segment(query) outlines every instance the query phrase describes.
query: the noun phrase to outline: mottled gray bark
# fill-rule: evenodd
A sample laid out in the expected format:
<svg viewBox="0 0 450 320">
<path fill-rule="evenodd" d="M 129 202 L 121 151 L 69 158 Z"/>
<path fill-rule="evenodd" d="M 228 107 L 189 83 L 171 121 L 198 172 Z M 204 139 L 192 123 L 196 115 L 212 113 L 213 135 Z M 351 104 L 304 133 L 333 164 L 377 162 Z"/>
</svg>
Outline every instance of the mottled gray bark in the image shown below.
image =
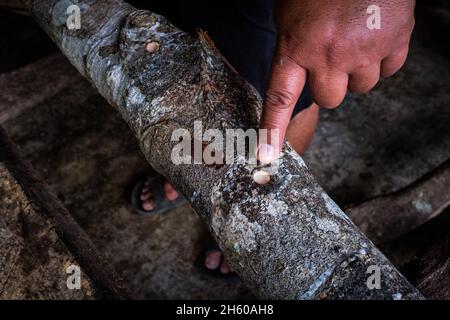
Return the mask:
<svg viewBox="0 0 450 320">
<path fill-rule="evenodd" d="M 318 185 L 299 156 L 286 144 L 279 171 L 268 185 L 262 186 L 253 183 L 252 174 L 255 167 L 250 165 L 174 165 L 170 158 L 172 147 L 177 143 L 170 140 L 173 129 L 185 128 L 193 132 L 193 120 L 202 120 L 204 129 L 256 128 L 261 110 L 261 100 L 256 91 L 238 76 L 202 32 L 193 37 L 174 27 L 162 17 L 150 12 L 137 10 L 119 0 L 95 1 L 90 0 L 76 1 L 82 12 L 82 29 L 70 31 L 66 27 L 61 3 L 70 4 L 70 1 L 38 0 L 28 2 L 29 10 L 74 65 L 121 114 L 133 130 L 149 163 L 174 183 L 205 221 L 235 270 L 246 284 L 263 298 L 302 299 L 327 299 L 344 298 L 349 299 L 390 298 L 417 299 L 422 297 L 344 214 Z M 369 265 L 377 265 L 381 270 L 381 289 L 370 290 L 366 284 L 366 270 Z M 150 42 L 157 42 L 160 49 L 152 53 L 146 52 L 143 47 Z"/>
</svg>

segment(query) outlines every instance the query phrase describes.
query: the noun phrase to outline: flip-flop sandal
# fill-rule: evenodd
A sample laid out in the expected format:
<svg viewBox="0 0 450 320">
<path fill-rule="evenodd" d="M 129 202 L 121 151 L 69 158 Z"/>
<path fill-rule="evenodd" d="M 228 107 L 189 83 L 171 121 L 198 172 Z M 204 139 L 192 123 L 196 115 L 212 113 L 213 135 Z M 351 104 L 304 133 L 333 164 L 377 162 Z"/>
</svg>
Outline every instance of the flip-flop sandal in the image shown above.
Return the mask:
<svg viewBox="0 0 450 320">
<path fill-rule="evenodd" d="M 147 217 L 161 215 L 171 210 L 181 206 L 187 202 L 185 198 L 180 194 L 176 200 L 171 201 L 167 199 L 163 188 L 163 184 L 165 180 L 163 176 L 158 173 L 154 171 L 149 174 L 143 179 L 138 182 L 133 188 L 131 198 L 132 204 L 138 214 Z M 155 204 L 155 208 L 150 211 L 146 211 L 143 209 L 143 205 L 142 201 L 140 197 L 146 182 L 150 182 L 148 186 L 150 188 L 153 195 L 153 200 Z"/>
<path fill-rule="evenodd" d="M 140 180 L 133 188 L 132 193 L 132 204 L 136 212 L 140 215 L 147 217 L 158 215 L 161 215 L 186 203 L 188 201 L 180 194 L 176 200 L 171 201 L 166 198 L 163 185 L 165 178 L 157 172 L 153 171 L 147 175 L 144 179 Z M 237 274 L 232 271 L 226 275 L 220 271 L 220 266 L 224 258 L 223 254 L 218 268 L 212 270 L 205 267 L 204 262 L 208 253 L 214 251 L 220 251 L 218 244 L 212 240 L 209 246 L 209 250 L 204 254 L 202 261 L 198 261 L 210 274 L 219 277 L 224 277 L 230 279 L 238 279 Z M 142 203 L 140 196 L 147 180 L 149 183 L 149 187 L 151 188 L 155 205 L 155 209 L 148 211 L 143 210 Z"/>
</svg>

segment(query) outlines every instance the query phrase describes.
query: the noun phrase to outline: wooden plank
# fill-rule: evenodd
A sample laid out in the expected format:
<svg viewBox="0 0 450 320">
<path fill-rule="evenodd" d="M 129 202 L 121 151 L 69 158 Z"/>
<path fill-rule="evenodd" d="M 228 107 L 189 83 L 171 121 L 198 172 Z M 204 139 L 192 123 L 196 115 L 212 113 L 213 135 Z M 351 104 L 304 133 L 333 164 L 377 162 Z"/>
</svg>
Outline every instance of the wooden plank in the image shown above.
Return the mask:
<svg viewBox="0 0 450 320">
<path fill-rule="evenodd" d="M 121 279 L 97 250 L 89 238 L 76 222 L 39 175 L 20 157 L 16 148 L 9 140 L 4 131 L 0 128 L 0 172 L 1 176 L 0 193 L 2 200 L 0 207 L 0 266 L 2 266 L 0 274 L 0 298 L 37 298 L 82 299 L 89 298 L 124 299 L 132 297 Z M 67 289 L 65 269 L 70 263 L 77 264 L 83 270 L 87 280 L 82 291 Z"/>
<path fill-rule="evenodd" d="M 59 54 L 54 54 L 37 62 L 12 72 L 0 75 L 0 114 L 0 124 L 15 117 L 31 108 L 43 103 L 49 98 L 78 81 L 82 78 L 76 70 L 68 63 L 60 63 L 65 59 L 63 55 Z M 43 78 L 48 81 L 39 81 Z"/>
</svg>

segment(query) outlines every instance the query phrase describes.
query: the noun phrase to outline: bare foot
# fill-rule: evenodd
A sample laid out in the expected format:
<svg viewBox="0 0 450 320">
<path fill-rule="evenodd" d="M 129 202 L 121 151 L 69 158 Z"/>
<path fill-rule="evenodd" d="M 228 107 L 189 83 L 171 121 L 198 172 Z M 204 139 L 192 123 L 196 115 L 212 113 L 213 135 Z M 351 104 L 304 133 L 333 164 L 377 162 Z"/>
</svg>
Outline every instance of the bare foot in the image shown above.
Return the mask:
<svg viewBox="0 0 450 320">
<path fill-rule="evenodd" d="M 222 252 L 219 250 L 212 250 L 206 253 L 205 263 L 205 267 L 210 270 L 214 270 L 219 269 L 221 273 L 226 275 L 231 273 L 232 271 L 230 267 L 223 256 Z"/>
</svg>

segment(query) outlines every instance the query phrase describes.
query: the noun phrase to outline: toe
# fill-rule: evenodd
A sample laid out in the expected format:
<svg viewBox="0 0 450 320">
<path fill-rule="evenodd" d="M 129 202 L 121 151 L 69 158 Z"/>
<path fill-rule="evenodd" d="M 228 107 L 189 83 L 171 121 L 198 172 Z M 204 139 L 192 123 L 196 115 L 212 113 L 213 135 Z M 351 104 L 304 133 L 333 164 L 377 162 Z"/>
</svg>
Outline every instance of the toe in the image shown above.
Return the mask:
<svg viewBox="0 0 450 320">
<path fill-rule="evenodd" d="M 220 269 L 221 273 L 225 274 L 229 274 L 231 271 L 231 270 L 228 264 L 224 259 L 221 264 Z"/>
<path fill-rule="evenodd" d="M 151 211 L 155 209 L 154 201 L 152 200 L 147 200 L 142 203 L 142 207 L 144 211 Z"/>
<path fill-rule="evenodd" d="M 220 251 L 211 251 L 206 254 L 205 264 L 206 268 L 210 270 L 214 270 L 218 268 L 220 264 L 222 255 Z"/>
<path fill-rule="evenodd" d="M 148 188 L 144 193 L 144 189 L 143 189 L 140 195 L 140 197 L 141 201 L 145 201 L 151 199 L 153 195 L 152 194 L 149 190 Z"/>
<path fill-rule="evenodd" d="M 167 181 L 165 181 L 164 184 L 164 191 L 166 195 L 166 198 L 170 201 L 176 200 L 179 196 L 179 194 L 173 186 Z"/>
</svg>

